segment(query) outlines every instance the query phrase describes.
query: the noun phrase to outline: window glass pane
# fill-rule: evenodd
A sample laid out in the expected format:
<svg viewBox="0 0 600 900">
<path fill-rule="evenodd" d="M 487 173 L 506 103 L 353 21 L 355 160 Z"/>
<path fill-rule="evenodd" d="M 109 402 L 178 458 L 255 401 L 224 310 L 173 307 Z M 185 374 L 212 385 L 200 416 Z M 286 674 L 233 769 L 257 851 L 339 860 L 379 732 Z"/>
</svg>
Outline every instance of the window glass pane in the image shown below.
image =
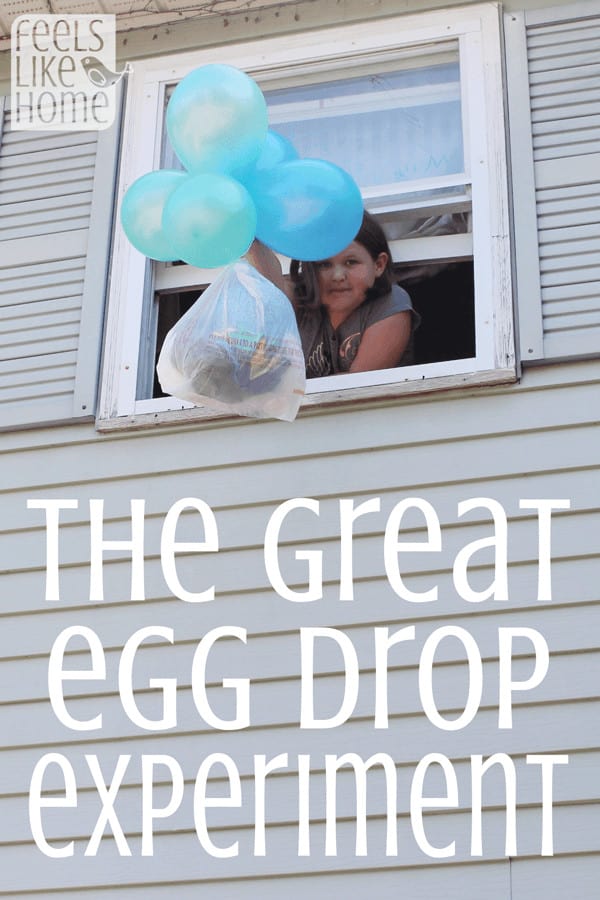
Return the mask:
<svg viewBox="0 0 600 900">
<path fill-rule="evenodd" d="M 291 140 L 301 157 L 319 157 L 336 163 L 351 173 L 361 188 L 456 174 L 464 171 L 459 74 L 458 62 L 384 73 L 264 92 L 269 108 L 269 120 L 272 127 Z"/>
</svg>

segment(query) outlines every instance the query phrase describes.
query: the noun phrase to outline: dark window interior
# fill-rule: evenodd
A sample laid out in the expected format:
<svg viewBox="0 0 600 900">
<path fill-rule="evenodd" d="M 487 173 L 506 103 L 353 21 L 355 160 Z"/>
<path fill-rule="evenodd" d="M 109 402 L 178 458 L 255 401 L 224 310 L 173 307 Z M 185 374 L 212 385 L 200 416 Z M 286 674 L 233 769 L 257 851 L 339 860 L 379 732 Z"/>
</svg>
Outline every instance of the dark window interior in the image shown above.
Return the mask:
<svg viewBox="0 0 600 900">
<path fill-rule="evenodd" d="M 473 261 L 460 261 L 441 266 L 432 265 L 426 266 L 417 274 L 403 277 L 402 267 L 395 267 L 398 283 L 408 291 L 414 307 L 421 315 L 421 322 L 415 333 L 415 360 L 417 364 L 432 363 L 450 360 L 471 358 L 475 356 L 475 329 Z"/>
<path fill-rule="evenodd" d="M 414 338 L 415 363 L 420 364 L 475 357 L 475 327 L 473 265 L 472 261 L 460 261 L 451 263 L 429 264 L 417 267 L 394 266 L 398 283 L 407 290 L 420 317 L 421 321 Z M 197 289 L 162 294 L 159 298 L 156 359 L 159 353 L 166 334 L 179 318 L 189 309 L 201 292 Z M 166 396 L 161 390 L 155 373 L 153 397 Z"/>
</svg>

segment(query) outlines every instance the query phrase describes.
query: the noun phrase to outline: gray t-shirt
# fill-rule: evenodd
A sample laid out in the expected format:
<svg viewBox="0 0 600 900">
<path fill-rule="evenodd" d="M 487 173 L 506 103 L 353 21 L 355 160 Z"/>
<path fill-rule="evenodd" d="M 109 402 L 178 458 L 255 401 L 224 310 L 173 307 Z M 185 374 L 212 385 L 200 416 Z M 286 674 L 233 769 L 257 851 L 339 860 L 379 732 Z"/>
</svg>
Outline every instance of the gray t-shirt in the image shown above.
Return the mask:
<svg viewBox="0 0 600 900">
<path fill-rule="evenodd" d="M 356 356 L 363 334 L 370 325 L 400 312 L 409 311 L 413 313 L 413 329 L 418 325 L 409 295 L 405 290 L 397 285 L 393 285 L 391 292 L 382 296 L 366 300 L 343 321 L 335 330 L 332 326 L 325 308 L 321 307 L 313 311 L 299 311 L 298 323 L 306 364 L 306 376 L 310 378 L 348 372 Z M 413 361 L 409 357 L 412 339 L 398 365 L 405 365 Z"/>
</svg>

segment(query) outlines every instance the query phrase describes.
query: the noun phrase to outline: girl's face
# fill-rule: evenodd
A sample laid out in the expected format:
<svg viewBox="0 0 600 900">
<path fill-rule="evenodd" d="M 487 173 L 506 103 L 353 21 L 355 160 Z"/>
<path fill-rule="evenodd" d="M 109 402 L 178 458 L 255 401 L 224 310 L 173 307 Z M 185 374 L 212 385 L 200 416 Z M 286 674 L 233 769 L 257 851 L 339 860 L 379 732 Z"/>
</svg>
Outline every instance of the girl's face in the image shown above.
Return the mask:
<svg viewBox="0 0 600 900">
<path fill-rule="evenodd" d="M 364 246 L 355 241 L 335 256 L 316 263 L 319 290 L 321 302 L 331 311 L 344 312 L 348 315 L 364 301 L 367 291 L 384 271 L 388 259 L 387 254 L 383 252 L 374 260 Z"/>
</svg>

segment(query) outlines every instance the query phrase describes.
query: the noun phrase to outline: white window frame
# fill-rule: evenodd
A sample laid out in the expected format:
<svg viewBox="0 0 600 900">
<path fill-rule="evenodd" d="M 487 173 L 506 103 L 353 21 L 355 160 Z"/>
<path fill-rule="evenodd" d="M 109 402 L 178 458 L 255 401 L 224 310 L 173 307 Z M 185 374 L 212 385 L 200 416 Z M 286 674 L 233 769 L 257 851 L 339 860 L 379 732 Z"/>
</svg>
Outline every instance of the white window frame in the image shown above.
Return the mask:
<svg viewBox="0 0 600 900">
<path fill-rule="evenodd" d="M 430 52 L 451 39 L 458 40 L 461 77 L 461 101 L 465 122 L 465 170 L 470 178 L 473 206 L 473 253 L 475 262 L 476 358 L 308 380 L 304 406 L 373 399 L 458 386 L 507 382 L 516 379 L 510 257 L 506 147 L 499 3 L 484 4 L 381 19 L 242 43 L 210 48 L 137 62 L 129 82 L 117 204 L 131 183 L 145 173 L 160 168 L 164 100 L 167 87 L 201 65 L 217 62 L 233 65 L 247 72 L 265 88 L 291 83 L 308 70 L 351 72 L 357 65 Z M 101 386 L 97 423 L 100 430 L 162 422 L 222 417 L 220 413 L 171 398 L 136 400 L 137 371 L 143 314 L 144 286 L 149 262 L 131 246 L 117 223 L 112 259 Z M 193 283 L 207 283 L 215 277 L 215 270 L 192 270 Z M 182 284 L 190 284 L 190 267 L 181 273 Z M 465 235 L 455 235 L 457 245 L 464 246 Z"/>
</svg>

